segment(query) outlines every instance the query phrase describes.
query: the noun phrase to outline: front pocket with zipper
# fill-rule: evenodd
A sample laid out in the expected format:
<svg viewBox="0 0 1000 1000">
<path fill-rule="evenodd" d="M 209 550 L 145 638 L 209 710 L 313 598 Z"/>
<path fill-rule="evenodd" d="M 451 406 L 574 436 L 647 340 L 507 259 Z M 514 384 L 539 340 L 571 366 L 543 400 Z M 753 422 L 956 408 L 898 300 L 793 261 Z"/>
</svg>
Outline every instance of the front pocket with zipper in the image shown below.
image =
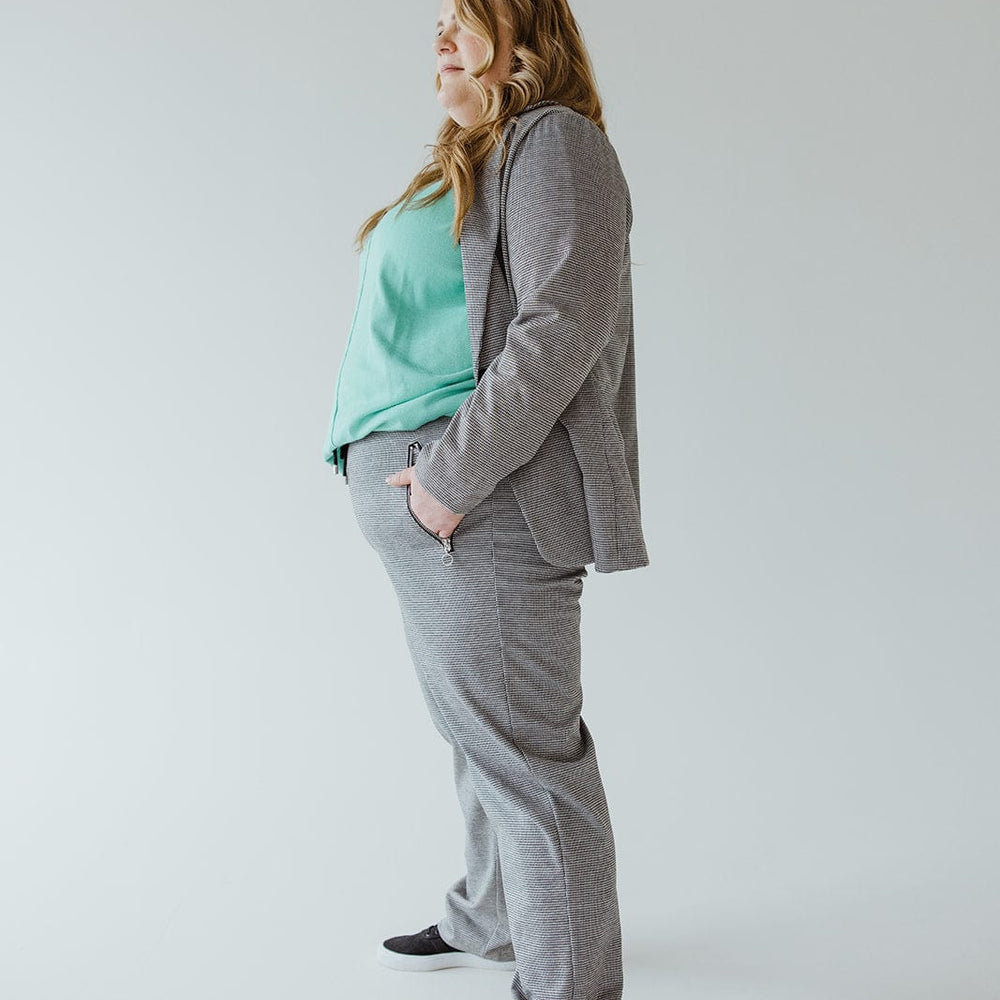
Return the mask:
<svg viewBox="0 0 1000 1000">
<path fill-rule="evenodd" d="M 442 537 L 422 523 L 413 511 L 411 503 L 411 485 L 406 483 L 406 503 L 409 514 L 415 523 L 443 547 L 445 551 L 442 555 L 442 562 L 446 565 L 450 565 L 453 561 L 452 554 L 454 547 L 452 535 L 446 538 Z M 407 466 L 411 467 L 415 464 L 416 458 L 423 445 L 418 441 L 413 441 L 408 445 L 407 458 Z"/>
</svg>

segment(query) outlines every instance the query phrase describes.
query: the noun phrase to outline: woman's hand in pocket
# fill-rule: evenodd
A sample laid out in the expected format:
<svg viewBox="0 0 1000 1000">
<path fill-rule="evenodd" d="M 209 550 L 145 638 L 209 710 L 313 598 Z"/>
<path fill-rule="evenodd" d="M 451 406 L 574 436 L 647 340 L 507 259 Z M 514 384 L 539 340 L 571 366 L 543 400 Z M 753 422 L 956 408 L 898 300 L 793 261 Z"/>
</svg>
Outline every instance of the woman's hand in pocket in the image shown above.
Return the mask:
<svg viewBox="0 0 1000 1000">
<path fill-rule="evenodd" d="M 421 486 L 415 474 L 414 467 L 409 466 L 386 477 L 386 482 L 392 486 L 403 487 L 410 484 L 410 506 L 415 516 L 428 528 L 443 538 L 449 538 L 465 515 L 455 513 L 441 503 Z"/>
</svg>

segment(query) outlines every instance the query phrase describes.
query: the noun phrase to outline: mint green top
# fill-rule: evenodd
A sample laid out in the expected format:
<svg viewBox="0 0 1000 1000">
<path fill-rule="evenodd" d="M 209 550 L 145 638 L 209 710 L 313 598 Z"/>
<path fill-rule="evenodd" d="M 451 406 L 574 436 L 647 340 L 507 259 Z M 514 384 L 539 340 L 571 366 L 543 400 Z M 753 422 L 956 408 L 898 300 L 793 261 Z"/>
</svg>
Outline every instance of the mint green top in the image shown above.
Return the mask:
<svg viewBox="0 0 1000 1000">
<path fill-rule="evenodd" d="M 449 192 L 433 205 L 406 209 L 401 204 L 385 214 L 369 235 L 360 254 L 360 275 L 354 315 L 338 374 L 325 458 L 340 475 L 344 473 L 343 446 L 375 430 L 410 430 L 441 416 L 453 415 L 475 386 L 467 317 L 461 254 L 450 233 L 454 212 L 453 192 Z M 436 186 L 423 189 L 413 198 L 421 197 Z"/>
</svg>

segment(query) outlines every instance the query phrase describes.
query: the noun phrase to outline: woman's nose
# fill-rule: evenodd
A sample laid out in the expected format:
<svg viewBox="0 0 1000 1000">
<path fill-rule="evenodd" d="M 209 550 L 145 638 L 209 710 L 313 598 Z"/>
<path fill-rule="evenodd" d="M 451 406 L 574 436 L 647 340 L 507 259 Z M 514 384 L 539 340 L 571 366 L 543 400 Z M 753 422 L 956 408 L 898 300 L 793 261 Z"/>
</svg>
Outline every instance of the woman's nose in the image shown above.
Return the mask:
<svg viewBox="0 0 1000 1000">
<path fill-rule="evenodd" d="M 435 53 L 440 53 L 453 50 L 455 47 L 454 42 L 451 36 L 452 33 L 451 28 L 442 28 L 440 34 L 435 36 L 433 40 L 433 46 Z"/>
</svg>

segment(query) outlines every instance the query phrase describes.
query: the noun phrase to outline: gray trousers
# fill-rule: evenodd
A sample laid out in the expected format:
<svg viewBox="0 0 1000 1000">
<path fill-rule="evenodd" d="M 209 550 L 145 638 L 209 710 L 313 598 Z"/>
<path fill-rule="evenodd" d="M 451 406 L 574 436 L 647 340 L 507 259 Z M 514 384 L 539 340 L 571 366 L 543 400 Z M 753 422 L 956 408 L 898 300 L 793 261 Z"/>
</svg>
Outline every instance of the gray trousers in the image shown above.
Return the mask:
<svg viewBox="0 0 1000 1000">
<path fill-rule="evenodd" d="M 455 783 L 466 826 L 465 871 L 447 890 L 438 932 L 449 945 L 487 958 L 517 961 L 511 989 L 514 1000 L 622 1000 L 623 977 L 614 839 L 593 738 L 581 715 L 580 602 L 586 567 L 556 567 L 541 559 L 507 478 L 457 525 L 451 553 L 410 514 L 406 488 L 387 485 L 385 475 L 407 466 L 407 445 L 438 439 L 451 418 L 441 417 L 414 430 L 373 432 L 348 447 L 347 477 L 352 506 L 360 529 L 385 566 L 398 597 L 408 647 L 433 724 L 453 749 Z"/>
</svg>

